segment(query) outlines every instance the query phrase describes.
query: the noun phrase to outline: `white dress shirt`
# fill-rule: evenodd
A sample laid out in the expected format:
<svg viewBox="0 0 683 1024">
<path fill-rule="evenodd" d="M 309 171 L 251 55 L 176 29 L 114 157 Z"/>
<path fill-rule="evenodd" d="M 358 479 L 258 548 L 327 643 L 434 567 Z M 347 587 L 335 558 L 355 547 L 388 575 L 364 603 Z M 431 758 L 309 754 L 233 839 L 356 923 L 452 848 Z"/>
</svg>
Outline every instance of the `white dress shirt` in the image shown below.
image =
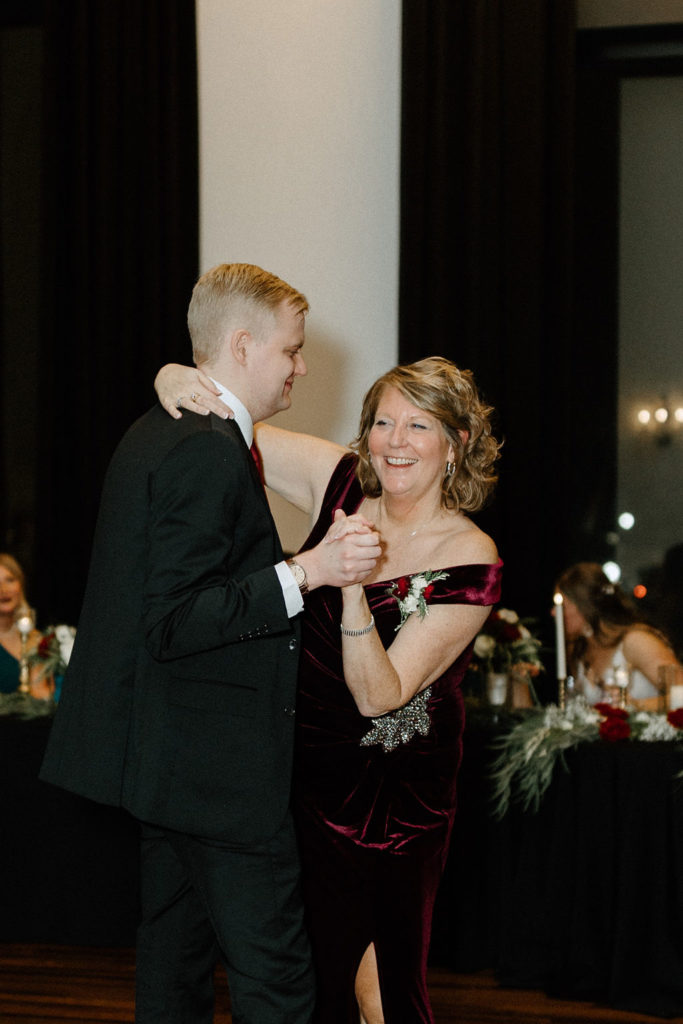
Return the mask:
<svg viewBox="0 0 683 1024">
<path fill-rule="evenodd" d="M 216 380 L 211 378 L 216 387 L 220 392 L 220 399 L 233 410 L 235 421 L 249 449 L 254 441 L 253 422 L 250 413 L 238 397 Z M 285 560 L 274 566 L 282 590 L 288 616 L 292 618 L 301 612 L 304 606 L 302 595 L 291 571 Z"/>
</svg>

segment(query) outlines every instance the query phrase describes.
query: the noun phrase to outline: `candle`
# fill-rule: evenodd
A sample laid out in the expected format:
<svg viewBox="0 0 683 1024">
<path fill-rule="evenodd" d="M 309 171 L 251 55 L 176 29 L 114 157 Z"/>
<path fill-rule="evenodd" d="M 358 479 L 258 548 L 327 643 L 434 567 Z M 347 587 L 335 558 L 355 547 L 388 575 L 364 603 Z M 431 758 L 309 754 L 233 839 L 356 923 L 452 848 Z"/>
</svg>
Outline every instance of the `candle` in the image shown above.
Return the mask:
<svg viewBox="0 0 683 1024">
<path fill-rule="evenodd" d="M 621 666 L 616 668 L 614 675 L 614 682 L 617 687 L 624 689 L 628 687 L 630 680 L 630 672 L 628 668 Z"/>
<path fill-rule="evenodd" d="M 34 627 L 34 623 L 30 616 L 26 615 L 22 615 L 17 621 L 17 628 L 23 639 L 27 637 Z"/>
<path fill-rule="evenodd" d="M 557 676 L 558 680 L 563 680 L 567 677 L 564 623 L 563 606 L 563 595 L 557 591 L 554 595 L 555 614 L 556 658 Z"/>
<path fill-rule="evenodd" d="M 676 710 L 683 707 L 683 685 L 675 684 L 670 687 L 668 697 L 668 707 L 670 711 Z"/>
</svg>

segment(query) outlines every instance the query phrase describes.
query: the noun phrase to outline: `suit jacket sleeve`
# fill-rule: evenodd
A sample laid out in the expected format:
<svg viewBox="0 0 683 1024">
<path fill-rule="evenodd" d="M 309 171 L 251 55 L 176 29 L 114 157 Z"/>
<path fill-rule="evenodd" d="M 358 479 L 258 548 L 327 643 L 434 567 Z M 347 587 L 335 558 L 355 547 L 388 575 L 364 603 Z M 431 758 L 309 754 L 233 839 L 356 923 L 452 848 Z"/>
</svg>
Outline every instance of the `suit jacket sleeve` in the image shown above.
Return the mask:
<svg viewBox="0 0 683 1024">
<path fill-rule="evenodd" d="M 150 508 L 148 558 L 143 606 L 144 627 L 148 651 L 156 660 L 167 661 L 263 635 L 292 629 L 274 565 L 282 553 L 272 545 L 276 534 L 263 489 L 254 478 L 247 450 L 239 438 L 215 431 L 197 433 L 182 439 L 168 454 L 150 477 Z M 264 550 L 274 562 L 264 568 Z"/>
</svg>

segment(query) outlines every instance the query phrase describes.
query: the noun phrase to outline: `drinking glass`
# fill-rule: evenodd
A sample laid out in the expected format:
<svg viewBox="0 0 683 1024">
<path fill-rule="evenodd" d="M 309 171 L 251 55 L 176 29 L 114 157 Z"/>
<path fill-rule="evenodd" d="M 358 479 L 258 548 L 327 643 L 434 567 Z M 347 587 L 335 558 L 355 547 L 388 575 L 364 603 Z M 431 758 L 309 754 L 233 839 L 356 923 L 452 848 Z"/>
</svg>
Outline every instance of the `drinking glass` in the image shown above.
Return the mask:
<svg viewBox="0 0 683 1024">
<path fill-rule="evenodd" d="M 683 667 L 675 664 L 660 665 L 658 671 L 658 686 L 660 693 L 664 695 L 666 700 L 666 707 L 669 712 L 677 709 L 683 707 Z"/>
</svg>

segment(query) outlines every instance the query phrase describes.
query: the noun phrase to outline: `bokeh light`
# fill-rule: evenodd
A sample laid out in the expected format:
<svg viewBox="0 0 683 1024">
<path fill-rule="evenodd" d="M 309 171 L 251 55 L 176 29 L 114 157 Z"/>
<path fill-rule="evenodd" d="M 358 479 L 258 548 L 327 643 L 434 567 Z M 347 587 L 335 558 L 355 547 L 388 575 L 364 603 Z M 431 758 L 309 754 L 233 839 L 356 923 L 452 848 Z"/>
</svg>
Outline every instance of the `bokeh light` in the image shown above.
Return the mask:
<svg viewBox="0 0 683 1024">
<path fill-rule="evenodd" d="M 605 574 L 612 583 L 618 583 L 621 577 L 621 568 L 615 561 L 606 561 L 602 567 Z"/>
</svg>

